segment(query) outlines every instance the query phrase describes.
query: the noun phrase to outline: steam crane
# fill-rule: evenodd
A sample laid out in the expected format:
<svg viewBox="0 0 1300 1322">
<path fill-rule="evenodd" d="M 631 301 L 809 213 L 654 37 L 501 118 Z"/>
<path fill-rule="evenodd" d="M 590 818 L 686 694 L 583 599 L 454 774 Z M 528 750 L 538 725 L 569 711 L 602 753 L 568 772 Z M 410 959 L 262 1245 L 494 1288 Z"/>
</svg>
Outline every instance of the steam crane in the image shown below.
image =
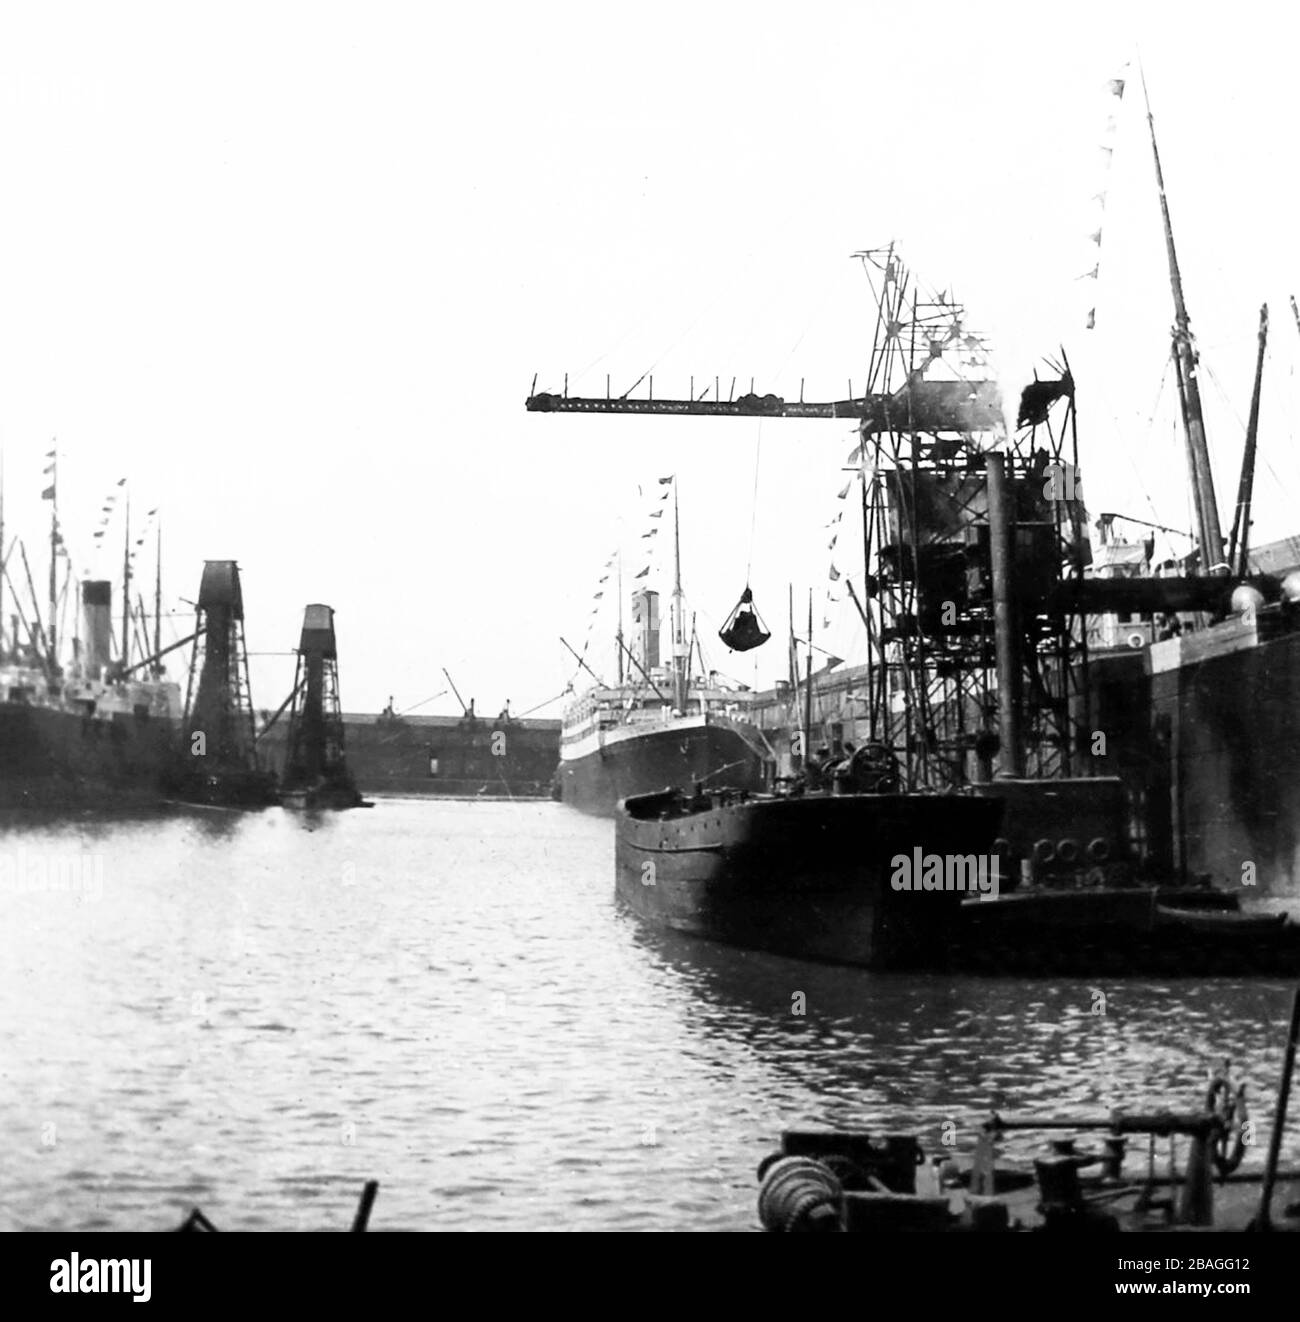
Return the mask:
<svg viewBox="0 0 1300 1322">
<path fill-rule="evenodd" d="M 680 398 L 655 398 L 652 378 L 646 396 L 580 397 L 534 390 L 525 403 L 531 412 L 623 413 L 668 416 L 856 419 L 862 439 L 853 459 L 860 476 L 864 553 L 859 592 L 846 580 L 868 637 L 866 739 L 895 760 L 902 789 L 943 789 L 990 777 L 994 750 L 1000 775 L 1069 775 L 1079 727 L 1081 626 L 1077 593 L 1061 593 L 1063 574 L 1080 580 L 1087 552 L 1081 501 L 1068 489 L 1055 502 L 1044 495 L 1044 468 L 1055 462 L 1061 474 L 1077 465 L 1072 379 L 1063 363 L 1056 379 L 1036 382 L 1025 392 L 1017 431 L 1009 444 L 1000 395 L 981 340 L 964 329 L 964 310 L 946 294 L 922 294 L 892 247 L 860 253 L 878 308 L 865 388 L 836 400 L 813 402 L 770 394 L 725 392 L 719 379 Z M 1008 660 L 1001 695 L 996 685 L 995 630 Z M 1024 710 L 1017 721 L 1004 707 L 1021 692 Z M 987 471 L 989 453 L 1004 449 L 998 474 Z M 1067 400 L 1065 419 L 1057 426 L 1054 405 Z"/>
<path fill-rule="evenodd" d="M 274 775 L 262 768 L 255 746 L 254 722 L 243 628 L 244 612 L 239 571 L 235 561 L 205 561 L 197 605 L 195 640 L 188 681 L 182 744 L 165 786 L 178 799 L 217 807 L 263 807 L 279 801 Z"/>
<path fill-rule="evenodd" d="M 339 696 L 337 654 L 332 608 L 319 603 L 306 606 L 299 644 L 282 789 L 285 806 L 342 809 L 364 805 L 345 759 L 344 728 Z"/>
</svg>

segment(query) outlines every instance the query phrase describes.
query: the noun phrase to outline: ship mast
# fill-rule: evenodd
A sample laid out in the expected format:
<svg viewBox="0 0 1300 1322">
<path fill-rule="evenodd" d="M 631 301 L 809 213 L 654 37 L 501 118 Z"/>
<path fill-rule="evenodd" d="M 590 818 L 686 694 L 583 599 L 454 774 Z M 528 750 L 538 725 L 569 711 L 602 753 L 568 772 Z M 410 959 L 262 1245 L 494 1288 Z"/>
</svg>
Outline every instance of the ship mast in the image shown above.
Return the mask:
<svg viewBox="0 0 1300 1322">
<path fill-rule="evenodd" d="M 684 714 L 687 700 L 683 628 L 684 603 L 681 581 L 680 526 L 677 486 L 674 479 L 673 486 L 674 512 L 674 586 L 672 599 L 673 609 L 673 645 L 674 701 L 675 709 Z"/>
<path fill-rule="evenodd" d="M 125 508 L 123 576 L 122 639 L 121 657 L 123 669 L 130 668 L 129 615 L 129 600 L 131 573 L 130 562 L 130 501 L 128 492 Z"/>
<path fill-rule="evenodd" d="M 47 634 L 50 667 L 52 676 L 58 674 L 58 656 L 56 632 L 57 588 L 56 570 L 58 541 L 59 537 L 57 511 L 57 447 L 52 458 L 53 464 L 50 490 L 52 503 L 51 516 L 49 580 L 49 626 Z"/>
<path fill-rule="evenodd" d="M 155 679 L 161 678 L 163 672 L 161 666 L 156 660 L 161 653 L 161 519 L 159 519 L 156 540 L 156 561 L 154 643 L 153 647 L 155 662 L 153 669 L 153 675 Z"/>
<path fill-rule="evenodd" d="M 806 769 L 812 763 L 812 750 L 810 746 L 812 723 L 813 695 L 813 649 L 812 640 L 813 618 L 813 603 L 811 587 L 809 593 L 806 674 L 806 683 L 803 732 L 803 764 Z"/>
<path fill-rule="evenodd" d="M 1257 438 L 1262 378 L 1268 331 L 1268 307 L 1265 303 L 1260 310 L 1257 360 L 1251 404 L 1239 481 L 1237 504 L 1229 544 L 1228 559 L 1231 571 L 1243 578 L 1248 573 L 1249 533 L 1257 448 Z"/>
<path fill-rule="evenodd" d="M 3 452 L 0 452 L 0 560 L 4 555 L 4 489 L 3 466 Z M 0 663 L 5 660 L 3 597 L 4 567 L 0 562 Z"/>
<path fill-rule="evenodd" d="M 1207 446 L 1197 373 L 1197 361 L 1183 291 L 1149 97 L 1143 74 L 1143 87 L 1165 237 L 1175 315 L 1172 337 L 1196 515 L 1201 572 L 1215 574 L 1226 572 L 1223 539 Z"/>
<path fill-rule="evenodd" d="M 624 683 L 625 678 L 624 663 L 624 631 L 623 626 L 624 618 L 623 614 L 624 606 L 622 594 L 623 590 L 622 563 L 622 547 L 620 538 L 620 544 L 617 554 L 617 608 L 618 616 L 616 637 L 617 643 L 617 681 L 620 688 Z"/>
</svg>

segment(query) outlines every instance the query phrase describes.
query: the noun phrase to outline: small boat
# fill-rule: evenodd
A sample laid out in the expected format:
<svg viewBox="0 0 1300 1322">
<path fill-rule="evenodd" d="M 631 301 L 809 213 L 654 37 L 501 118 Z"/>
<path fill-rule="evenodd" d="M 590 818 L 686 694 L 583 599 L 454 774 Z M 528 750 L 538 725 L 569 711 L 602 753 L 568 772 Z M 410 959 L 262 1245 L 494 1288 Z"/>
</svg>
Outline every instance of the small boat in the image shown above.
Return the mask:
<svg viewBox="0 0 1300 1322">
<path fill-rule="evenodd" d="M 1296 990 L 1266 1157 L 1261 1169 L 1246 1170 L 1248 1119 L 1244 1085 L 1234 1086 L 1225 1071 L 1211 1078 L 1198 1110 L 1114 1111 L 1108 1116 L 989 1117 L 980 1128 L 974 1151 L 962 1165 L 949 1156 L 926 1158 L 915 1135 L 797 1130 L 783 1133 L 781 1149 L 759 1165 L 759 1220 L 770 1231 L 1001 1231 L 1043 1229 L 1063 1232 L 1300 1229 L 1300 1169 L 1280 1170 L 1280 1154 L 1300 1026 L 1300 992 Z M 1032 1169 L 998 1161 L 997 1141 L 1012 1131 L 1036 1131 L 1053 1135 L 1045 1151 L 1032 1161 Z M 1167 1139 L 1168 1167 L 1157 1173 L 1156 1142 Z M 1080 1132 L 1101 1139 L 1091 1151 L 1078 1148 Z M 1130 1153 L 1131 1139 L 1147 1139 Z"/>
<path fill-rule="evenodd" d="M 281 806 L 290 809 L 313 811 L 358 808 L 372 808 L 375 802 L 364 798 L 354 786 L 330 784 L 323 782 L 315 787 L 302 787 L 282 791 L 280 798 Z"/>
<path fill-rule="evenodd" d="M 1037 887 L 1004 893 L 985 903 L 965 903 L 958 939 L 946 956 L 946 967 L 1001 974 L 1157 974 L 1165 976 L 1236 975 L 1300 976 L 1300 927 L 1283 913 L 1254 913 L 1242 909 L 1236 894 L 1209 886 L 1136 884 L 1098 887 Z"/>
<path fill-rule="evenodd" d="M 956 934 L 967 889 L 899 887 L 899 870 L 917 858 L 990 858 L 1002 811 L 997 800 L 958 794 L 891 793 L 767 795 L 727 789 L 706 792 L 698 785 L 691 794 L 675 789 L 628 797 L 616 809 L 616 892 L 639 916 L 660 926 L 733 945 L 818 961 L 883 969 L 921 967 Z"/>
<path fill-rule="evenodd" d="M 1171 929 L 1218 936 L 1247 938 L 1279 933 L 1293 926 L 1285 913 L 1248 913 L 1235 908 L 1216 909 L 1180 907 L 1161 902 L 1158 897 L 1154 914 L 1156 926 Z"/>
<path fill-rule="evenodd" d="M 274 806 L 280 801 L 274 773 L 257 766 L 186 767 L 182 764 L 169 772 L 162 782 L 166 802 L 178 802 L 188 806 L 242 810 Z"/>
</svg>

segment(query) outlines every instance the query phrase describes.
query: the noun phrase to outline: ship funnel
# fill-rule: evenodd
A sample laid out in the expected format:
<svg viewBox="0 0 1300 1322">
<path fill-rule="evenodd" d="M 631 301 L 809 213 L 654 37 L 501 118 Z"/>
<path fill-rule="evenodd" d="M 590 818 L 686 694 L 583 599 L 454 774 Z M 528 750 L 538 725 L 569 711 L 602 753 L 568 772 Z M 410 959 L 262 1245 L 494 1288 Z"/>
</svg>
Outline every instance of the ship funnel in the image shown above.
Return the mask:
<svg viewBox="0 0 1300 1322">
<path fill-rule="evenodd" d="M 641 589 L 632 595 L 632 608 L 634 656 L 647 673 L 660 665 L 660 632 L 659 593 L 650 589 Z"/>
<path fill-rule="evenodd" d="M 82 582 L 82 599 L 85 641 L 85 672 L 89 678 L 100 679 L 111 662 L 111 623 L 112 587 L 109 581 L 87 580 Z"/>
</svg>

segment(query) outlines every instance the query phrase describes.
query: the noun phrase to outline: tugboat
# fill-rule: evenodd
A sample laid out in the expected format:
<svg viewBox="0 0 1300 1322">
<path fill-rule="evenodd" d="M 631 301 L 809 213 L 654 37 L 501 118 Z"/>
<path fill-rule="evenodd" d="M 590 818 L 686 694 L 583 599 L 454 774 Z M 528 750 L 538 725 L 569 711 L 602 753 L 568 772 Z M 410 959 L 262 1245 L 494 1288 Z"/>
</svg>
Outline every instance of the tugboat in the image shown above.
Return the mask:
<svg viewBox="0 0 1300 1322">
<path fill-rule="evenodd" d="M 289 700 L 291 711 L 285 764 L 281 784 L 281 802 L 286 808 L 337 809 L 374 806 L 360 795 L 346 760 L 337 668 L 337 652 L 332 607 L 313 603 L 305 608 L 294 685 Z"/>
<path fill-rule="evenodd" d="M 262 765 L 256 747 L 243 628 L 244 614 L 238 564 L 233 561 L 206 561 L 198 597 L 195 639 L 189 676 L 182 746 L 163 779 L 164 792 L 173 800 L 203 806 L 226 808 L 260 808 L 280 802 L 274 774 Z"/>
</svg>

